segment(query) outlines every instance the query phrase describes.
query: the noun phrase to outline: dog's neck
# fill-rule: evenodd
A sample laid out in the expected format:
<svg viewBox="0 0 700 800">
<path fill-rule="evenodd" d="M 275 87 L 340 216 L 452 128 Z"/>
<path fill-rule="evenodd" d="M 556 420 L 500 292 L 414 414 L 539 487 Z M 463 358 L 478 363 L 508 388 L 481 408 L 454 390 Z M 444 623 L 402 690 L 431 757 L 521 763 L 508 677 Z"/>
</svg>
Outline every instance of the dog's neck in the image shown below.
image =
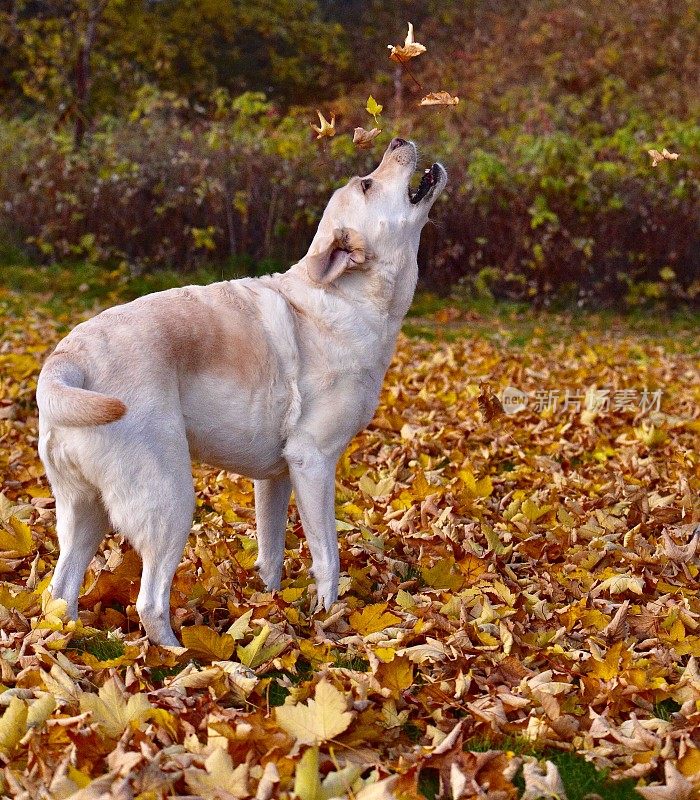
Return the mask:
<svg viewBox="0 0 700 800">
<path fill-rule="evenodd" d="M 416 287 L 418 275 L 418 266 L 415 252 L 409 248 L 389 258 L 372 258 L 357 268 L 349 270 L 332 283 L 321 287 L 308 277 L 306 257 L 303 258 L 282 276 L 286 284 L 290 278 L 294 284 L 300 284 L 306 289 L 327 294 L 329 299 L 333 298 L 365 310 L 374 309 L 378 315 L 395 323 L 398 328 L 410 307 Z"/>
</svg>

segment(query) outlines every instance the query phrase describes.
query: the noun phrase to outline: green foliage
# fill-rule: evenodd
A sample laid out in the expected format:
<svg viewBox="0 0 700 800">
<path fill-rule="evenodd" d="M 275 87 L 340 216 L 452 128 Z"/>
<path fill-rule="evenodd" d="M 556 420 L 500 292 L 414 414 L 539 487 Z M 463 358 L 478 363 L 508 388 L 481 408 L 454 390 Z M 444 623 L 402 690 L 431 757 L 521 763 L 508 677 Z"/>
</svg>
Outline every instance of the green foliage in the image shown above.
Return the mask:
<svg viewBox="0 0 700 800">
<path fill-rule="evenodd" d="M 330 193 L 350 175 L 369 172 L 392 135 L 412 135 L 429 155 L 446 163 L 450 187 L 432 213 L 438 227 L 425 230 L 420 258 L 424 283 L 442 293 L 458 282 L 462 292 L 527 301 L 640 305 L 655 302 L 697 301 L 700 296 L 700 108 L 692 54 L 700 25 L 689 0 L 660 11 L 652 0 L 641 0 L 624 15 L 597 0 L 572 4 L 562 1 L 506 0 L 495 7 L 491 0 L 381 3 L 377 0 L 252 0 L 165 0 L 134 4 L 125 0 L 53 0 L 49 3 L 16 2 L 0 14 L 0 218 L 0 251 L 23 244 L 30 259 L 125 264 L 136 274 L 155 267 L 190 272 L 199 268 L 251 274 L 282 267 L 303 254 Z M 411 67 L 423 88 L 444 88 L 461 96 L 460 105 L 449 111 L 418 109 L 418 86 L 387 59 L 386 44 L 400 42 L 409 19 L 430 50 Z M 384 128 L 375 152 L 355 150 L 348 133 L 367 122 L 366 110 Z M 320 105 L 337 115 L 339 136 L 318 145 L 308 125 Z M 681 157 L 652 170 L 647 149 L 674 149 Z"/>
</svg>

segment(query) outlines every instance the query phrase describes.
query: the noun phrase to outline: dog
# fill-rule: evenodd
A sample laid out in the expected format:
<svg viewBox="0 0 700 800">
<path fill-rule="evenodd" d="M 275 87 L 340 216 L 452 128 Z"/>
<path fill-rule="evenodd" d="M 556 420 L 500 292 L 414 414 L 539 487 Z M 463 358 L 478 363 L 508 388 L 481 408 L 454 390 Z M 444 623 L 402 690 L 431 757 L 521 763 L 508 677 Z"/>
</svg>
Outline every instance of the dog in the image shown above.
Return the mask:
<svg viewBox="0 0 700 800">
<path fill-rule="evenodd" d="M 142 577 L 136 607 L 145 632 L 154 644 L 178 646 L 170 621 L 170 588 L 191 528 L 194 506 L 191 458 L 249 477 L 254 481 L 258 552 L 256 566 L 268 590 L 280 589 L 288 508 L 292 488 L 310 550 L 319 606 L 329 609 L 338 597 L 339 564 L 334 495 L 336 463 L 349 442 L 372 419 L 402 321 L 412 301 L 418 276 L 417 255 L 420 237 L 431 207 L 447 182 L 447 173 L 439 163 L 426 170 L 416 191 L 409 186 L 418 161 L 415 143 L 394 137 L 375 171 L 364 177 L 355 177 L 332 195 L 306 256 L 284 273 L 167 290 L 107 310 L 76 327 L 49 356 L 38 379 L 39 452 L 55 497 L 60 552 L 50 589 L 53 597 L 66 600 L 69 616 L 77 619 L 79 591 L 87 568 L 106 532 L 121 532 L 142 557 Z"/>
</svg>

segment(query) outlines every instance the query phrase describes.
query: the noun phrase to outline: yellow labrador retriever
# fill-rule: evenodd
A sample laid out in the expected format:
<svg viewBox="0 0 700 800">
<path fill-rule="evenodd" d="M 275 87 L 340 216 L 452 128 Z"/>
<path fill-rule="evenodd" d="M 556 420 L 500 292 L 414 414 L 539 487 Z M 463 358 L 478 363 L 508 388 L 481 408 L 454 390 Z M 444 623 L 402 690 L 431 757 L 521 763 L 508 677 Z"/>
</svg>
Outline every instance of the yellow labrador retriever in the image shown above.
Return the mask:
<svg viewBox="0 0 700 800">
<path fill-rule="evenodd" d="M 363 178 L 354 177 L 331 197 L 307 255 L 283 274 L 163 291 L 105 311 L 75 328 L 48 358 L 39 378 L 37 397 L 40 415 L 39 450 L 55 495 L 60 553 L 51 588 L 54 596 L 65 599 L 74 618 L 83 575 L 104 535 L 112 528 L 127 537 L 143 558 L 143 573 L 136 607 L 148 637 L 157 644 L 176 645 L 169 614 L 170 587 L 191 527 L 194 504 L 191 457 L 254 479 L 260 574 L 270 591 L 280 587 L 288 502 L 293 488 L 310 549 L 319 602 L 328 609 L 338 596 L 339 561 L 334 506 L 335 464 L 352 437 L 371 421 L 399 329 L 417 284 L 417 246 L 430 209 L 448 179 L 442 165 L 427 169 L 416 191 L 408 187 L 418 159 L 414 143 L 394 138 L 375 171 Z"/>
</svg>

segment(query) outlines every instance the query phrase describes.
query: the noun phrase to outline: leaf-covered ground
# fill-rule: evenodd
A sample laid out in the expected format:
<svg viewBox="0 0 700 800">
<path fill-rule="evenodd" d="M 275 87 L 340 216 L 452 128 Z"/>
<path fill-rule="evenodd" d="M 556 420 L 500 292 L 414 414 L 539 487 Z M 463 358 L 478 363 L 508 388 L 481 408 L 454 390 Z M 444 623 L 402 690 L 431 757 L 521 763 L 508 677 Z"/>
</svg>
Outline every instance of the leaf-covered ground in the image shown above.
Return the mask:
<svg viewBox="0 0 700 800">
<path fill-rule="evenodd" d="M 291 507 L 282 592 L 266 594 L 253 568 L 256 552 L 251 482 L 220 471 L 196 467 L 197 516 L 172 593 L 174 627 L 188 648 L 177 651 L 151 646 L 143 639 L 134 606 L 139 582 L 139 558 L 117 537 L 107 538 L 86 576 L 78 624 L 63 621 L 63 606 L 44 594 L 57 556 L 54 507 L 36 451 L 35 381 L 44 355 L 85 312 L 37 295 L 0 292 L 0 714 L 1 793 L 22 797 L 286 797 L 452 797 L 456 798 L 633 797 L 636 783 L 648 799 L 697 797 L 700 784 L 700 528 L 700 340 L 693 326 L 636 330 L 607 318 L 526 318 L 445 308 L 410 322 L 429 336 L 402 336 L 374 422 L 351 443 L 338 468 L 337 511 L 341 553 L 341 599 L 329 614 L 311 616 L 310 558 L 296 510 Z M 476 400 L 485 384 L 495 393 L 512 386 L 541 398 L 517 414 L 486 419 Z M 572 398 L 592 388 L 610 390 L 608 409 L 577 409 Z M 618 404 L 644 390 L 663 390 L 659 411 Z M 547 410 L 543 393 L 558 392 L 559 407 Z"/>
</svg>

